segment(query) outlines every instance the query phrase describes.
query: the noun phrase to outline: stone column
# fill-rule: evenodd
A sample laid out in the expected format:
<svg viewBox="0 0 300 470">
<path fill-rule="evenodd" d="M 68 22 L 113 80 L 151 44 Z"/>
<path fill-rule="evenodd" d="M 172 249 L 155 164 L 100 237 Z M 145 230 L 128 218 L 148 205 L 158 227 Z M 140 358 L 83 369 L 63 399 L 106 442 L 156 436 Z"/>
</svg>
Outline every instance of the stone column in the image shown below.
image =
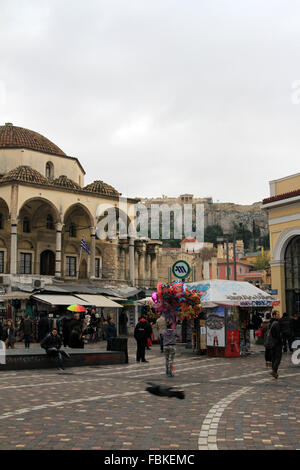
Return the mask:
<svg viewBox="0 0 300 470">
<path fill-rule="evenodd" d="M 11 232 L 11 246 L 10 269 L 10 274 L 14 275 L 17 274 L 17 229 L 18 219 L 17 215 L 18 213 L 18 185 L 13 185 L 11 189 L 11 199 L 10 210 Z"/>
<path fill-rule="evenodd" d="M 14 275 L 17 274 L 17 219 L 11 221 L 11 250 L 10 269 L 10 273 Z"/>
<path fill-rule="evenodd" d="M 129 243 L 129 265 L 130 281 L 132 286 L 135 286 L 135 265 L 134 246 L 134 238 L 130 238 Z"/>
<path fill-rule="evenodd" d="M 156 285 L 158 281 L 157 263 L 157 254 L 158 253 L 154 252 L 151 257 L 151 280 L 153 284 L 153 286 L 157 286 Z"/>
<path fill-rule="evenodd" d="M 61 278 L 62 276 L 62 268 L 61 264 L 62 258 L 62 249 L 61 251 L 62 245 L 62 232 L 63 224 L 61 223 L 57 223 L 56 226 L 56 254 L 55 273 L 55 277 L 57 278 Z"/>
<path fill-rule="evenodd" d="M 90 279 L 94 279 L 95 277 L 95 263 L 96 243 L 96 227 L 90 227 L 91 234 L 90 236 L 91 244 L 91 248 L 90 250 L 91 252 L 89 256 L 90 256 Z"/>
</svg>

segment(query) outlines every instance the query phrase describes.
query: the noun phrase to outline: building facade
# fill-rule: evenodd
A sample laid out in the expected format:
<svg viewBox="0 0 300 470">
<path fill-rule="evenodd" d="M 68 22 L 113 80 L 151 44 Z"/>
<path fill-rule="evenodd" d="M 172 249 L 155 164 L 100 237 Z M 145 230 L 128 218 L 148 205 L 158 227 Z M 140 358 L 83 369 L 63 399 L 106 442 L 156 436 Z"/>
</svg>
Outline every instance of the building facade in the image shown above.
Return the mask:
<svg viewBox="0 0 300 470">
<path fill-rule="evenodd" d="M 286 312 L 290 314 L 296 314 L 300 315 L 300 173 L 276 180 L 270 182 L 270 196 L 262 201 L 262 208 L 268 211 L 269 223 L 271 266 L 271 279 L 273 292 L 280 301 L 280 307 L 281 313 Z"/>
<path fill-rule="evenodd" d="M 78 159 L 67 155 L 57 146 L 43 136 L 33 131 L 6 123 L 0 130 L 0 280 L 7 288 L 33 282 L 39 287 L 44 283 L 51 283 L 55 280 L 85 280 L 103 282 L 121 283 L 145 287 L 154 287 L 157 283 L 157 258 L 159 242 L 119 236 L 119 225 L 120 221 L 128 227 L 135 219 L 133 208 L 138 199 L 126 199 L 126 211 L 123 209 L 121 195 L 115 188 L 99 180 L 87 185 L 84 184 L 85 172 Z M 108 222 L 106 226 L 114 228 L 115 236 L 104 239 L 98 236 L 97 225 L 104 220 Z M 115 221 L 110 222 L 106 208 L 113 207 L 115 212 Z M 87 245 L 90 253 L 80 247 L 83 238 Z"/>
</svg>

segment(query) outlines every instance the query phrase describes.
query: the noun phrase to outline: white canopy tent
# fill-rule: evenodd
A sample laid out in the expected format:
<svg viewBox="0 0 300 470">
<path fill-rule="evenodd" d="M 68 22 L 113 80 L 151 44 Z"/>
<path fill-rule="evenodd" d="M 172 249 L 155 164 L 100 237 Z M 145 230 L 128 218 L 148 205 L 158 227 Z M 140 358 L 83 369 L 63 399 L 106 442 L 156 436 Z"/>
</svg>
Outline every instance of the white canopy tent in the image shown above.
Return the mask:
<svg viewBox="0 0 300 470">
<path fill-rule="evenodd" d="M 226 280 L 209 280 L 205 281 L 184 284 L 184 287 L 191 289 L 196 289 L 197 292 L 202 293 L 201 300 L 201 304 L 203 308 L 212 308 L 221 305 L 248 307 L 271 307 L 279 304 L 279 301 L 266 292 L 247 282 L 242 282 Z"/>
</svg>

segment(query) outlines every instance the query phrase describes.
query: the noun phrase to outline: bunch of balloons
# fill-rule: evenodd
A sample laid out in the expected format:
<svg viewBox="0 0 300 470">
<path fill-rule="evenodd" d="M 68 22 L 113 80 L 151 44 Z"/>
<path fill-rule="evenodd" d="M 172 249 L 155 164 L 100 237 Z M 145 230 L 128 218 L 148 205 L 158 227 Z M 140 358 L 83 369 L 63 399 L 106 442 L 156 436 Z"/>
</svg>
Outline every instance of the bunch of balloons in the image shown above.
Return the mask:
<svg viewBox="0 0 300 470">
<path fill-rule="evenodd" d="M 198 317 L 201 311 L 201 293 L 194 289 L 191 290 L 185 287 L 182 282 L 176 280 L 175 282 L 166 284 L 158 283 L 157 288 L 157 292 L 153 292 L 150 302 L 152 309 L 156 312 L 157 316 L 164 314 L 167 320 L 169 317 L 173 322 L 177 315 L 181 320 L 185 318 L 189 319 Z"/>
</svg>

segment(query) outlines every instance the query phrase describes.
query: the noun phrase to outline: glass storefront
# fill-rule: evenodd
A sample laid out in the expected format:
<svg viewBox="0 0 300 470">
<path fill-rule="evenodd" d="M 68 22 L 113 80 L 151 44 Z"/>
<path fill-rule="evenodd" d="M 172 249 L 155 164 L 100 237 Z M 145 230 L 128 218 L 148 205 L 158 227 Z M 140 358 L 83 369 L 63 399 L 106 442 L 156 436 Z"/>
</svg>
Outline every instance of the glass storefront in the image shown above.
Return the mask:
<svg viewBox="0 0 300 470">
<path fill-rule="evenodd" d="M 286 310 L 289 315 L 297 313 L 296 314 L 300 315 L 300 236 L 295 236 L 289 243 L 286 249 L 285 256 L 285 278 L 286 300 Z"/>
</svg>

